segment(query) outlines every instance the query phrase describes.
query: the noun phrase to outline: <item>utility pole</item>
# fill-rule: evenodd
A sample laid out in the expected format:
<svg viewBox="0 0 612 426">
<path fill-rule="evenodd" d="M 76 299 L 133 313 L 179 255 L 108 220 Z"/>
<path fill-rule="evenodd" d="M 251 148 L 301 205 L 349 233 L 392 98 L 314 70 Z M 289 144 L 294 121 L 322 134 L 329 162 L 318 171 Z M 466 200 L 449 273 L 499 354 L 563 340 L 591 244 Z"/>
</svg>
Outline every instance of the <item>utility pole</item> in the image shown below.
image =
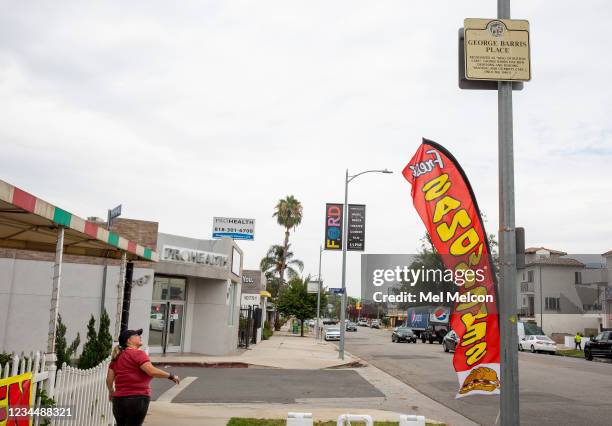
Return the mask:
<svg viewBox="0 0 612 426">
<path fill-rule="evenodd" d="M 349 180 L 348 169 L 346 169 L 345 180 L 345 194 L 344 205 L 342 215 L 343 224 L 342 227 L 343 236 L 342 241 L 342 288 L 341 301 L 340 324 L 339 358 L 344 361 L 344 353 L 345 333 L 346 327 L 345 322 L 346 300 L 346 264 L 347 242 L 347 237 L 348 233 L 347 229 L 348 217 L 348 186 Z"/>
<path fill-rule="evenodd" d="M 499 238 L 500 260 L 500 275 L 499 286 L 501 299 L 499 305 L 499 320 L 501 343 L 501 378 L 500 417 L 502 426 L 514 426 L 520 424 L 518 381 L 518 358 L 517 315 L 516 308 L 517 300 L 516 277 L 516 250 L 513 141 L 512 81 L 498 81 L 498 152 L 499 174 Z M 497 0 L 498 19 L 510 19 L 510 0 Z"/>
</svg>

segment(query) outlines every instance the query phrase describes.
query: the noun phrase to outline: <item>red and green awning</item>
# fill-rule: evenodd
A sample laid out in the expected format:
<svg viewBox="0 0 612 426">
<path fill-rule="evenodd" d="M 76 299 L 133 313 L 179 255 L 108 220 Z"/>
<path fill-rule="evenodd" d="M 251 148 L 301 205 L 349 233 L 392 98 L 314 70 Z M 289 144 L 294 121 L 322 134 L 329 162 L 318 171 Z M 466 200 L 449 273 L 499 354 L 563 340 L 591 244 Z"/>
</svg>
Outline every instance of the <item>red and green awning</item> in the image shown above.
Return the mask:
<svg viewBox="0 0 612 426">
<path fill-rule="evenodd" d="M 158 254 L 151 249 L 140 245 L 102 227 L 97 224 L 83 219 L 67 211 L 55 206 L 16 187 L 0 180 L 0 247 L 42 251 L 55 251 L 56 231 L 58 225 L 65 226 L 65 243 L 64 252 L 68 254 L 118 258 L 123 250 L 128 253 L 128 258 L 153 261 L 158 261 Z"/>
</svg>

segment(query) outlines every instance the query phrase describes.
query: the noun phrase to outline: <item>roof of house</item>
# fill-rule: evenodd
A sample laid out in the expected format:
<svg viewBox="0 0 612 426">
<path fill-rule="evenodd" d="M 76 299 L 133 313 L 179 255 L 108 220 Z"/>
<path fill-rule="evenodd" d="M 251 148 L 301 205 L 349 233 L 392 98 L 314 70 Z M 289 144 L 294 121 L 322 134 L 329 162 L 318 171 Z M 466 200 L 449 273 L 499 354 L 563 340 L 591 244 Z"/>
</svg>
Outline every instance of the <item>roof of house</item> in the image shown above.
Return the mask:
<svg viewBox="0 0 612 426">
<path fill-rule="evenodd" d="M 602 256 L 612 256 L 612 250 L 608 251 L 607 252 L 602 254 Z"/>
<path fill-rule="evenodd" d="M 552 254 L 565 255 L 568 253 L 560 251 L 551 249 L 550 249 L 543 247 L 530 247 L 525 250 L 526 255 L 527 254 L 533 254 L 540 250 L 545 250 L 551 253 Z"/>
<path fill-rule="evenodd" d="M 581 262 L 575 259 L 568 258 L 554 257 L 541 257 L 543 258 L 538 258 L 530 260 L 531 261 L 526 262 L 526 266 L 533 265 L 546 265 L 567 266 L 573 266 L 584 267 L 585 265 Z"/>
</svg>

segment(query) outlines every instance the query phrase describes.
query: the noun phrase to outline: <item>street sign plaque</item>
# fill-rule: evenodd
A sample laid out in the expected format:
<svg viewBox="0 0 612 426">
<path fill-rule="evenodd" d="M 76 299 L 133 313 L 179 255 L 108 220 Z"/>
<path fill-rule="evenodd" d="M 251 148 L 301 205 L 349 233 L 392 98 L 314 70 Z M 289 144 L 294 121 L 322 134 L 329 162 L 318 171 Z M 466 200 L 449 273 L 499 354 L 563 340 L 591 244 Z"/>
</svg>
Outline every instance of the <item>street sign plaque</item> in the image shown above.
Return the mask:
<svg viewBox="0 0 612 426">
<path fill-rule="evenodd" d="M 525 20 L 487 19 L 464 19 L 464 28 L 465 75 L 468 80 L 502 81 L 529 81 L 531 77 L 530 56 L 529 22 Z"/>
<path fill-rule="evenodd" d="M 342 288 L 331 288 L 329 289 L 331 294 L 335 294 L 335 295 L 339 294 L 343 294 L 344 293 L 344 289 Z"/>
</svg>

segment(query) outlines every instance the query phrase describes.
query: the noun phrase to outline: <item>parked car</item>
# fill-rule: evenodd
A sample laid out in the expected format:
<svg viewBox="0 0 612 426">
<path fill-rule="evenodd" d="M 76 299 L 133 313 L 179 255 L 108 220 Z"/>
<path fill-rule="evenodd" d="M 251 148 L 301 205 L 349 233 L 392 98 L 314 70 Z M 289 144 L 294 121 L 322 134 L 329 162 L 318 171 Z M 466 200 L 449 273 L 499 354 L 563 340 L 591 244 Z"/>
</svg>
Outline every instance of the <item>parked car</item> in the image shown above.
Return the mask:
<svg viewBox="0 0 612 426">
<path fill-rule="evenodd" d="M 455 352 L 456 347 L 460 340 L 458 336 L 455 332 L 455 331 L 451 329 L 444 337 L 442 342 L 443 348 L 445 352 Z"/>
<path fill-rule="evenodd" d="M 159 331 L 163 331 L 164 327 L 164 321 L 162 318 L 162 314 L 154 313 L 153 312 L 150 316 L 150 330 Z"/>
<path fill-rule="evenodd" d="M 375 319 L 371 321 L 370 327 L 373 328 L 380 329 L 380 324 L 381 326 L 380 320 L 376 319 Z"/>
<path fill-rule="evenodd" d="M 348 322 L 346 325 L 346 331 L 352 331 L 356 332 L 357 330 L 357 324 L 353 322 Z"/>
<path fill-rule="evenodd" d="M 584 355 L 587 360 L 591 360 L 595 357 L 612 357 L 612 331 L 605 331 L 594 337 L 585 343 Z"/>
<path fill-rule="evenodd" d="M 547 336 L 543 335 L 528 335 L 519 341 L 519 351 L 529 350 L 533 353 L 540 352 L 547 352 L 551 354 L 555 354 L 557 349 L 555 342 Z"/>
<path fill-rule="evenodd" d="M 367 320 L 363 319 L 360 319 L 357 324 L 359 325 L 357 326 L 363 326 L 368 327 L 368 323 Z"/>
<path fill-rule="evenodd" d="M 392 342 L 396 342 L 398 343 L 403 341 L 408 342 L 417 343 L 417 337 L 411 328 L 407 327 L 398 327 L 394 329 L 391 338 Z"/>
<path fill-rule="evenodd" d="M 326 341 L 335 340 L 340 340 L 340 331 L 339 327 L 326 327 L 324 333 L 324 338 Z"/>
</svg>

